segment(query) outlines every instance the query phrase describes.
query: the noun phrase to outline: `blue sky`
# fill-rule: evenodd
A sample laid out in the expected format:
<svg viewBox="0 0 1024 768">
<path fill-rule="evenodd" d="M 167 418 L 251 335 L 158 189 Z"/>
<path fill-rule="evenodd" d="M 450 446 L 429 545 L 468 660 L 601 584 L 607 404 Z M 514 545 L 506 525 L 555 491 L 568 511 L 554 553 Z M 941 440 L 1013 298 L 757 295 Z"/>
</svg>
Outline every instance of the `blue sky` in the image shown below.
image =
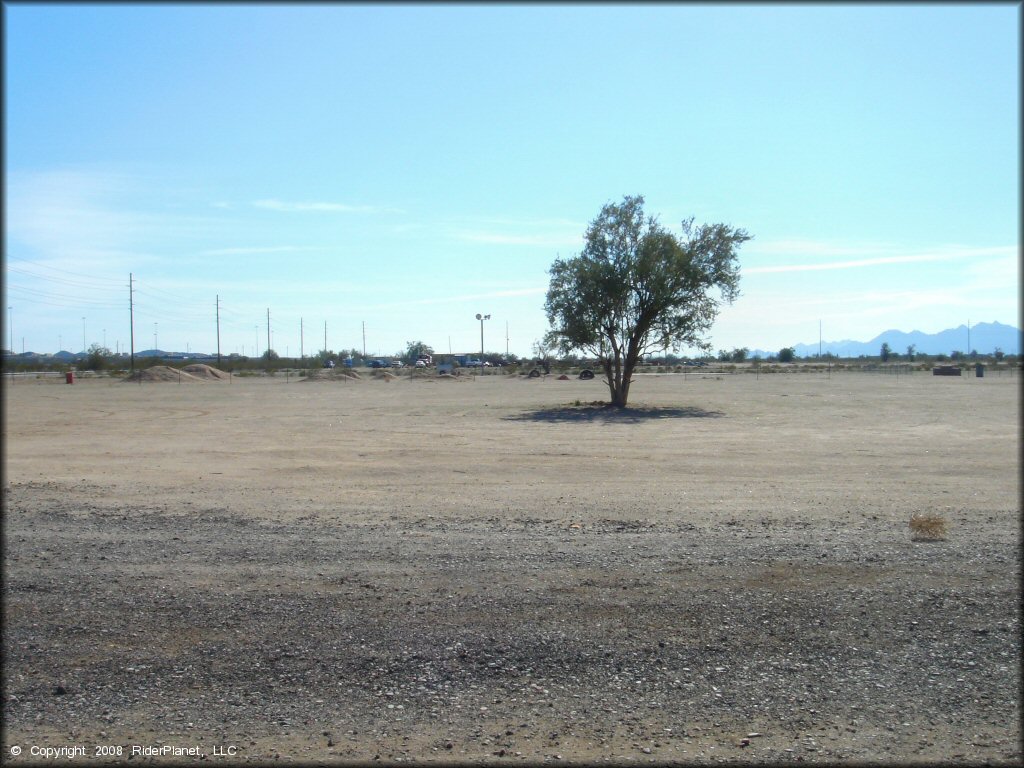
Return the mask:
<svg viewBox="0 0 1024 768">
<path fill-rule="evenodd" d="M 741 297 L 723 309 L 708 338 L 714 349 L 784 347 L 823 338 L 868 340 L 886 329 L 937 331 L 967 322 L 996 321 L 1019 326 L 1020 10 L 1018 5 L 289 5 L 5 5 L 5 327 L 3 346 L 36 351 L 79 350 L 95 342 L 126 351 L 129 341 L 129 272 L 135 279 L 135 350 L 216 351 L 216 297 L 221 301 L 221 353 L 261 354 L 267 345 L 267 308 L 274 350 L 294 356 L 328 348 L 361 348 L 389 355 L 420 339 L 442 352 L 479 350 L 478 312 L 492 315 L 484 328 L 486 349 L 526 355 L 548 327 L 542 306 L 552 261 L 579 252 L 584 230 L 604 203 L 637 193 L 670 229 L 687 217 L 744 228 L 755 237 L 741 249 Z"/>
</svg>

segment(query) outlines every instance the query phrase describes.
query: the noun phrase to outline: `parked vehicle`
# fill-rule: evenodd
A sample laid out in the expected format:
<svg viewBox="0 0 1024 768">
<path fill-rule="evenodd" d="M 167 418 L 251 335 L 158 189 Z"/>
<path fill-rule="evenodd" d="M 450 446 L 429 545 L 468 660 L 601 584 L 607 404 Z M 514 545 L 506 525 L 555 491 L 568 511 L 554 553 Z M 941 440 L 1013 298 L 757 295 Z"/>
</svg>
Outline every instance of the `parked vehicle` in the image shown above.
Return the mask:
<svg viewBox="0 0 1024 768">
<path fill-rule="evenodd" d="M 400 360 L 393 360 L 390 365 L 394 368 L 400 368 L 404 367 L 404 363 Z"/>
</svg>

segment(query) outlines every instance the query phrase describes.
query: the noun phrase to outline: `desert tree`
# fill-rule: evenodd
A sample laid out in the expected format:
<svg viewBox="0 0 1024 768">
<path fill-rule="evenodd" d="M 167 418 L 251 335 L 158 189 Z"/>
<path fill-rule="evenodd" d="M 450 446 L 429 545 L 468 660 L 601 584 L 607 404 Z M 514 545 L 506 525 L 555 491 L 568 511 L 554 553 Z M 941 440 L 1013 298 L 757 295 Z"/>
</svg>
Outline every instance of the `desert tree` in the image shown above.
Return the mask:
<svg viewBox="0 0 1024 768">
<path fill-rule="evenodd" d="M 108 359 L 112 356 L 112 352 L 106 347 L 94 342 L 87 351 L 87 357 L 84 364 L 86 370 L 98 371 L 104 369 L 107 365 Z"/>
<path fill-rule="evenodd" d="M 882 363 L 887 362 L 892 355 L 893 354 L 890 346 L 887 342 L 883 342 L 881 346 L 880 353 L 880 358 Z"/>
<path fill-rule="evenodd" d="M 745 231 L 720 224 L 694 225 L 692 218 L 682 221 L 680 237 L 661 226 L 656 217 L 644 215 L 642 196 L 626 196 L 621 203 L 607 203 L 586 230 L 584 247 L 578 256 L 555 260 L 544 307 L 551 327 L 545 338 L 563 354 L 579 351 L 596 358 L 605 375 L 613 406 L 626 408 L 633 372 L 639 359 L 652 350 L 676 350 L 687 345 L 710 351 L 704 336 L 716 317 L 721 300 L 731 303 L 738 295 L 739 274 L 737 248 L 751 238 Z"/>
<path fill-rule="evenodd" d="M 399 352 L 397 357 L 401 357 L 409 364 L 414 364 L 420 355 L 434 355 L 434 349 L 422 341 L 408 341 L 404 354 Z"/>
<path fill-rule="evenodd" d="M 778 359 L 780 363 L 788 363 L 793 362 L 795 355 L 795 347 L 787 347 L 779 350 L 778 355 Z"/>
</svg>

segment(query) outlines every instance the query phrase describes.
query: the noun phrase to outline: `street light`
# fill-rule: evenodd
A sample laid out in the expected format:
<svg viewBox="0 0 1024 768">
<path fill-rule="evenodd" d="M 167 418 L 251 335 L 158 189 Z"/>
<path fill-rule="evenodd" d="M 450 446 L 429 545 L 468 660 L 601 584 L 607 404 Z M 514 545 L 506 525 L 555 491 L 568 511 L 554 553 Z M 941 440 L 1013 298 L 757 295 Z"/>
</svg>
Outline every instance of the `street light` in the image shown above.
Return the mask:
<svg viewBox="0 0 1024 768">
<path fill-rule="evenodd" d="M 12 306 L 8 306 L 9 316 L 9 320 L 10 342 L 10 354 L 14 355 L 13 336 Z"/>
<path fill-rule="evenodd" d="M 492 317 L 488 314 L 484 315 L 477 313 L 475 318 L 480 321 L 481 347 L 480 364 L 481 372 L 482 372 L 484 353 L 484 335 L 483 326 L 484 320 L 488 320 Z"/>
<path fill-rule="evenodd" d="M 87 351 L 86 332 L 86 319 L 83 315 L 82 319 L 83 325 L 83 353 Z"/>
</svg>

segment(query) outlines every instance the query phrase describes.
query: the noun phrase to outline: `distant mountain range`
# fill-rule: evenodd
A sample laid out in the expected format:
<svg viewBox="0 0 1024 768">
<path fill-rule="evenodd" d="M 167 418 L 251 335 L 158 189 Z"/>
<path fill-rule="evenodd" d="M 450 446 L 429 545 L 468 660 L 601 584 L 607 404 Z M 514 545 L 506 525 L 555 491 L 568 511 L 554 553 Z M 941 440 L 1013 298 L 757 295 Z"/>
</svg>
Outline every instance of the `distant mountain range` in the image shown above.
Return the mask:
<svg viewBox="0 0 1024 768">
<path fill-rule="evenodd" d="M 204 353 L 191 353 L 169 352 L 156 349 L 149 349 L 135 352 L 135 357 L 139 358 L 152 357 L 157 357 L 165 359 L 207 359 L 217 356 Z M 21 358 L 44 358 L 48 357 L 67 362 L 71 362 L 88 357 L 87 353 L 62 350 L 51 355 L 44 353 L 25 352 L 14 356 Z M 129 353 L 121 353 L 121 357 L 125 358 L 129 357 Z"/>
<path fill-rule="evenodd" d="M 820 348 L 822 354 L 831 353 L 842 358 L 879 355 L 883 343 L 888 343 L 891 351 L 904 355 L 910 345 L 914 345 L 916 352 L 930 355 L 947 354 L 958 351 L 968 354 L 973 350 L 981 354 L 992 354 L 997 348 L 1007 355 L 1019 355 L 1021 347 L 1021 331 L 1013 326 L 994 322 L 990 323 L 979 323 L 970 327 L 968 348 L 968 327 L 964 325 L 930 334 L 918 331 L 906 332 L 898 330 L 888 330 L 865 342 L 849 340 L 835 341 L 822 341 Z M 819 344 L 815 342 L 792 345 L 798 357 L 813 357 L 819 353 Z M 778 350 L 765 351 L 755 350 L 751 354 L 759 354 L 763 357 L 777 354 Z"/>
<path fill-rule="evenodd" d="M 865 342 L 849 340 L 821 342 L 821 354 L 830 353 L 842 358 L 873 357 L 879 355 L 883 343 L 888 343 L 892 352 L 904 355 L 910 345 L 914 345 L 916 353 L 931 355 L 947 354 L 958 351 L 968 354 L 973 350 L 986 355 L 999 349 L 1006 355 L 1019 355 L 1021 348 L 1021 331 L 1017 328 L 997 322 L 976 324 L 970 327 L 970 349 L 968 349 L 968 327 L 964 325 L 931 334 L 915 331 L 888 330 Z M 149 349 L 136 352 L 135 357 L 159 357 L 165 359 L 209 359 L 216 356 L 205 353 L 190 352 L 186 353 Z M 16 358 L 53 358 L 69 362 L 86 357 L 85 353 L 61 351 L 52 355 L 27 352 L 15 355 Z M 792 345 L 798 358 L 813 357 L 819 353 L 819 344 L 815 342 Z M 779 350 L 765 350 L 755 349 L 750 351 L 751 356 L 767 357 L 777 355 Z"/>
</svg>

